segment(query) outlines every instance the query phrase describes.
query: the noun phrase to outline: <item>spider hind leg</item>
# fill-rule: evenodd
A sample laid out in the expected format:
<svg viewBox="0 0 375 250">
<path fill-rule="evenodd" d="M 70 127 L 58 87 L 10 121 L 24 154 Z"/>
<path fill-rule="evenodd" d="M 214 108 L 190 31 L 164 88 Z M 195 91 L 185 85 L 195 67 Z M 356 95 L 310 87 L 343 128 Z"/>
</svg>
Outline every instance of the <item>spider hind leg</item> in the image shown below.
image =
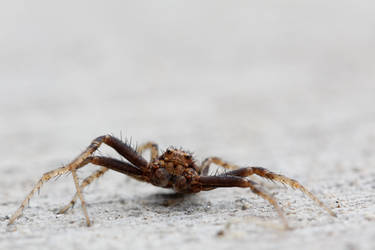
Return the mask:
<svg viewBox="0 0 375 250">
<path fill-rule="evenodd" d="M 297 189 L 304 193 L 332 216 L 336 217 L 336 214 L 321 201 L 312 193 L 297 181 L 295 180 L 279 174 L 277 174 L 266 169 L 261 167 L 246 167 L 248 168 L 243 168 L 227 172 L 226 175 L 246 177 L 254 174 L 272 181 L 282 183 L 293 188 L 293 189 Z"/>
<path fill-rule="evenodd" d="M 235 176 L 231 176 L 225 175 L 227 176 L 200 176 L 199 181 L 202 186 L 202 190 L 211 190 L 216 188 L 227 187 L 233 187 L 250 188 L 252 192 L 261 197 L 272 205 L 278 214 L 283 224 L 285 229 L 290 229 L 290 228 L 285 217 L 282 208 L 278 204 L 274 197 L 261 188 L 256 182 L 247 179 L 243 177 Z"/>
</svg>

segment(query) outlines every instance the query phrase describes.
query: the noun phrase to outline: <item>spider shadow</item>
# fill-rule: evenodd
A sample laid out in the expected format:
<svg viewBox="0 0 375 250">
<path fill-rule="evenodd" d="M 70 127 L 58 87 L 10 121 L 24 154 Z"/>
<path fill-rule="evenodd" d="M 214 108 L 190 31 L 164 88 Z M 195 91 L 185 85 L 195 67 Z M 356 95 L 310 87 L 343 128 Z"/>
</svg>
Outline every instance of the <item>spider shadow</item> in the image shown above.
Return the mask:
<svg viewBox="0 0 375 250">
<path fill-rule="evenodd" d="M 179 210 L 178 208 L 188 206 L 194 206 L 198 205 L 197 199 L 196 195 L 190 194 L 178 193 L 170 192 L 172 193 L 156 192 L 158 193 L 151 194 L 146 196 L 139 199 L 139 202 L 143 205 L 154 207 L 171 207 L 175 208 Z"/>
<path fill-rule="evenodd" d="M 101 201 L 92 202 L 85 204 L 89 207 L 94 207 L 104 205 L 108 205 L 127 206 L 127 204 L 134 204 L 125 209 L 134 209 L 134 205 L 138 205 L 145 208 L 150 210 L 157 209 L 161 210 L 165 209 L 169 209 L 173 208 L 174 211 L 184 211 L 188 208 L 192 208 L 202 206 L 204 202 L 197 200 L 197 196 L 193 194 L 188 194 L 169 192 L 171 193 L 161 192 L 151 194 L 138 196 L 129 199 L 127 198 L 113 199 Z M 57 213 L 57 207 L 55 210 Z"/>
</svg>

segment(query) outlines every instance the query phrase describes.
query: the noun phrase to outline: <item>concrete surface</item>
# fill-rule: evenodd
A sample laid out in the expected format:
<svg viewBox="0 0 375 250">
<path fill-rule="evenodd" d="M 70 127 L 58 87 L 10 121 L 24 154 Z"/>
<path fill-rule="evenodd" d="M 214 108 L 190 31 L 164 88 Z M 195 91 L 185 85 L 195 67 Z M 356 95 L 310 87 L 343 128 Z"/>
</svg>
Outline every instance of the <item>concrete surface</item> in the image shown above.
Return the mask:
<svg viewBox="0 0 375 250">
<path fill-rule="evenodd" d="M 304 2 L 287 0 L 262 2 L 180 1 L 146 2 L 114 1 L 103 3 L 92 1 L 66 1 L 57 3 L 52 1 L 5 1 L 0 4 L 0 151 L 0 249 L 291 249 L 375 249 L 375 62 L 375 26 L 374 5 L 372 1 L 324 1 Z M 279 201 L 293 230 L 283 231 L 277 214 L 269 204 L 249 191 L 241 189 L 222 189 L 185 197 L 128 178 L 116 173 L 108 173 L 85 191 L 89 214 L 94 223 L 92 227 L 87 228 L 79 205 L 65 215 L 56 215 L 56 211 L 70 200 L 74 192 L 74 186 L 70 175 L 46 183 L 14 226 L 6 227 L 7 220 L 43 173 L 69 162 L 95 137 L 107 133 L 130 138 L 137 143 L 153 140 L 159 143 L 162 149 L 170 145 L 181 146 L 194 152 L 198 161 L 214 154 L 242 166 L 259 165 L 299 180 L 339 215 L 334 219 L 299 192 L 258 179 Z M 81 180 L 96 168 L 92 166 L 78 172 Z M 110 149 L 102 148 L 101 153 L 116 156 Z"/>
</svg>

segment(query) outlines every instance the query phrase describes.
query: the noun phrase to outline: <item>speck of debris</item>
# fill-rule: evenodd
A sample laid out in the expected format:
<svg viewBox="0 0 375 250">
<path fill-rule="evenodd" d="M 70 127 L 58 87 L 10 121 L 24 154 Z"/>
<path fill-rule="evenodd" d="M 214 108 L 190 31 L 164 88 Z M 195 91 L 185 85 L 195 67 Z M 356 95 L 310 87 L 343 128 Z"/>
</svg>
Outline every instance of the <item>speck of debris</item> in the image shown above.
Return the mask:
<svg viewBox="0 0 375 250">
<path fill-rule="evenodd" d="M 191 209 L 187 209 L 189 210 L 185 211 L 185 215 L 189 215 L 193 214 L 193 210 Z"/>
<path fill-rule="evenodd" d="M 339 200 L 336 200 L 336 206 L 337 208 L 341 208 L 341 204 Z"/>
<path fill-rule="evenodd" d="M 223 230 L 219 230 L 216 234 L 217 237 L 223 237 L 225 233 L 225 231 Z"/>
<path fill-rule="evenodd" d="M 0 221 L 5 221 L 11 218 L 8 216 L 3 216 L 5 217 L 0 217 Z"/>
</svg>

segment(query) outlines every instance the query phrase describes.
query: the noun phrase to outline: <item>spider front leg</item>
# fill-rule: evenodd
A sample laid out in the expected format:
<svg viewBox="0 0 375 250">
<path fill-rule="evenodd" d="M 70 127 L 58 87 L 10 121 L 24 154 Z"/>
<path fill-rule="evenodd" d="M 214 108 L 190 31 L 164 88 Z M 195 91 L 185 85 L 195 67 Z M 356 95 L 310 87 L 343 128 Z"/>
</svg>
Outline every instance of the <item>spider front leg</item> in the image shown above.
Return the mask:
<svg viewBox="0 0 375 250">
<path fill-rule="evenodd" d="M 321 201 L 313 194 L 297 181 L 279 174 L 277 174 L 266 169 L 261 167 L 246 167 L 248 168 L 243 168 L 227 172 L 225 175 L 244 177 L 246 177 L 254 174 L 259 176 L 273 181 L 282 183 L 291 187 L 294 189 L 297 189 L 301 191 L 309 197 L 314 201 L 321 207 L 327 211 L 330 215 L 336 217 L 336 214 Z"/>
<path fill-rule="evenodd" d="M 106 157 L 101 157 L 95 156 L 93 157 L 88 157 L 84 164 L 90 163 L 101 166 L 105 166 L 95 172 L 84 180 L 79 188 L 77 186 L 78 182 L 76 175 L 76 170 L 72 171 L 75 182 L 76 187 L 77 187 L 77 191 L 71 202 L 69 204 L 59 211 L 59 213 L 64 213 L 71 207 L 76 203 L 77 197 L 83 200 L 82 194 L 81 192 L 81 188 L 87 186 L 93 181 L 101 176 L 110 169 L 120 172 L 135 178 L 142 179 L 144 173 L 139 169 L 131 164 L 126 162 L 123 162 L 119 160 Z M 91 224 L 83 201 L 82 205 L 83 211 L 86 218 L 87 223 L 88 227 Z"/>
<path fill-rule="evenodd" d="M 284 225 L 285 229 L 289 229 L 287 221 L 281 208 L 271 194 L 269 194 L 261 188 L 259 184 L 243 177 L 235 176 L 200 176 L 198 182 L 201 184 L 202 190 L 211 190 L 216 188 L 227 187 L 235 187 L 250 188 L 252 191 L 254 193 L 266 200 L 273 206 L 281 219 Z"/>
<path fill-rule="evenodd" d="M 105 166 L 105 168 L 111 169 L 122 173 L 135 178 L 141 180 L 147 181 L 143 174 L 142 170 L 135 166 L 129 163 L 106 157 L 101 157 L 95 156 L 93 157 L 88 157 L 78 168 L 82 167 L 89 163 L 101 166 Z M 82 201 L 83 199 L 82 194 L 79 188 L 78 182 L 76 174 L 76 168 L 72 172 L 75 183 L 77 190 L 77 195 Z M 86 209 L 84 201 L 82 204 L 83 211 L 86 219 L 87 226 L 91 225 Z M 12 216 L 12 217 L 8 224 L 9 225 L 13 223 L 15 219 L 19 217 L 20 215 L 16 217 Z M 55 170 L 50 172 L 52 172 L 58 171 L 59 169 Z M 50 173 L 45 174 L 45 175 L 49 174 Z"/>
<path fill-rule="evenodd" d="M 103 136 L 95 139 L 91 143 L 84 152 L 83 152 L 68 165 L 48 172 L 42 175 L 42 176 L 31 191 L 26 197 L 17 210 L 11 217 L 8 223 L 8 225 L 12 224 L 17 218 L 21 216 L 24 209 L 36 191 L 40 190 L 43 184 L 52 178 L 62 175 L 80 167 L 81 166 L 85 165 L 85 160 L 95 152 L 102 142 L 104 137 Z"/>
<path fill-rule="evenodd" d="M 152 142 L 149 142 L 141 145 L 136 149 L 137 153 L 141 155 L 143 152 L 149 149 L 151 152 L 151 161 L 158 158 L 158 154 L 159 154 L 158 150 L 158 146 L 157 144 Z M 102 168 L 96 171 L 92 174 L 83 180 L 80 186 L 81 191 L 82 190 L 87 186 L 89 185 L 97 179 L 104 175 L 104 173 L 108 171 L 108 169 L 104 167 L 102 167 Z M 65 206 L 61 209 L 59 210 L 58 214 L 62 214 L 67 212 L 69 209 L 73 207 L 77 200 L 79 196 L 78 192 L 76 192 L 71 201 Z"/>
<path fill-rule="evenodd" d="M 77 195 L 81 200 L 82 204 L 82 208 L 85 214 L 87 225 L 90 225 L 90 221 L 87 214 L 84 201 L 75 171 L 79 168 L 85 165 L 90 162 L 89 158 L 98 148 L 102 143 L 104 143 L 116 150 L 120 154 L 126 158 L 131 164 L 130 165 L 138 171 L 139 176 L 135 175 L 133 177 L 142 179 L 142 174 L 147 168 L 148 164 L 146 160 L 141 156 L 132 148 L 128 145 L 120 140 L 114 137 L 109 135 L 104 135 L 106 136 L 101 136 L 94 139 L 84 152 L 83 152 L 68 165 L 51 171 L 44 174 L 42 176 L 31 191 L 26 197 L 17 210 L 11 217 L 7 225 L 13 224 L 16 219 L 21 216 L 24 209 L 31 199 L 35 193 L 37 191 L 41 188 L 43 184 L 52 178 L 62 175 L 69 172 L 72 172 L 74 181 L 77 191 Z M 128 171 L 124 170 L 116 163 L 114 163 L 114 166 L 109 165 L 108 167 L 114 170 L 122 172 L 128 174 Z M 104 164 L 110 164 L 109 162 Z"/>
</svg>

